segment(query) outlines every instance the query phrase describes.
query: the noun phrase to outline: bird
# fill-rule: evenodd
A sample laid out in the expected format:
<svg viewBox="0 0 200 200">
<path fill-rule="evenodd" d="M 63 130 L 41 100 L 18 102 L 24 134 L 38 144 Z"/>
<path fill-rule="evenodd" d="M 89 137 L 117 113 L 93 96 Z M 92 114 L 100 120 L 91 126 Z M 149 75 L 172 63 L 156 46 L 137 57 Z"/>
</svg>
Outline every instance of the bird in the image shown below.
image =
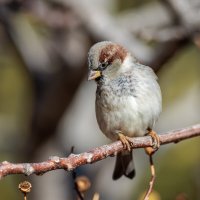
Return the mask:
<svg viewBox="0 0 200 200">
<path fill-rule="evenodd" d="M 125 48 L 121 45 L 110 41 L 103 41 L 95 44 L 91 47 L 88 53 L 88 80 L 95 80 L 97 85 L 95 107 L 97 120 L 99 127 L 103 134 L 113 141 L 121 140 L 125 150 L 118 154 L 112 178 L 115 180 L 119 179 L 123 175 L 131 179 L 135 176 L 135 168 L 132 155 L 131 144 L 132 146 L 131 138 L 149 135 L 152 137 L 154 145 L 154 149 L 158 149 L 160 144 L 159 137 L 153 129 L 155 123 L 158 119 L 162 109 L 162 99 L 160 86 L 157 81 L 158 79 L 152 68 L 139 63 L 135 57 Z M 149 150 L 149 154 L 153 153 Z"/>
</svg>

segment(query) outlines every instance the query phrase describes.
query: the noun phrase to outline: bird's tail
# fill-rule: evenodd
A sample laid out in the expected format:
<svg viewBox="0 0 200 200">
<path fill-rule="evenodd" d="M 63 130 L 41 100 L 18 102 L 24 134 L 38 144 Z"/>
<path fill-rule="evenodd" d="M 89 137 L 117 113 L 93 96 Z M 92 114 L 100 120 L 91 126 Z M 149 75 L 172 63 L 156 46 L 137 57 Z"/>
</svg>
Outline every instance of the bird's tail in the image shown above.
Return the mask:
<svg viewBox="0 0 200 200">
<path fill-rule="evenodd" d="M 117 180 L 118 179 L 123 175 L 124 175 L 129 178 L 132 179 L 135 175 L 135 169 L 133 159 L 132 150 L 131 152 L 129 151 L 124 151 L 122 152 L 117 155 L 116 162 L 113 174 L 113 180 Z"/>
</svg>

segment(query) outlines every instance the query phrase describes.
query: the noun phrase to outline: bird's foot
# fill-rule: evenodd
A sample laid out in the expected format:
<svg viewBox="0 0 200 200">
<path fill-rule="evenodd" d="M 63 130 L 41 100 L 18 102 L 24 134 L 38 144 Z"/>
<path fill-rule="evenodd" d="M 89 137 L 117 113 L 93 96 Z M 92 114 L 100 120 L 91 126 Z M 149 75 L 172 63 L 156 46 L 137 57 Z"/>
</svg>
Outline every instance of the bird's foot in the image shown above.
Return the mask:
<svg viewBox="0 0 200 200">
<path fill-rule="evenodd" d="M 131 151 L 131 146 L 132 148 L 133 144 L 130 137 L 126 136 L 122 133 L 120 133 L 122 132 L 118 133 L 119 140 L 121 141 L 125 149 L 128 149 L 126 150 Z"/>
<path fill-rule="evenodd" d="M 153 140 L 153 144 L 152 147 L 146 147 L 145 150 L 148 155 L 152 155 L 154 153 L 159 149 L 160 145 L 160 139 L 156 132 L 151 129 L 148 129 L 148 131 L 147 135 L 151 136 L 152 140 Z"/>
</svg>

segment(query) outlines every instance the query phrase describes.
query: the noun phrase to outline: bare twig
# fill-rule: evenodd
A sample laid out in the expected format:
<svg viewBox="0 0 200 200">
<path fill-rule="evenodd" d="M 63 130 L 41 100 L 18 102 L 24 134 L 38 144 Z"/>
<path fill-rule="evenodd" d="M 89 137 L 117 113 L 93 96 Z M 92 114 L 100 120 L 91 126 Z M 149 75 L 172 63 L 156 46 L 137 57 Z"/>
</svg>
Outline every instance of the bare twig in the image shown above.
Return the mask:
<svg viewBox="0 0 200 200">
<path fill-rule="evenodd" d="M 77 175 L 76 170 L 73 170 L 72 172 L 72 176 L 74 184 L 74 188 L 77 194 L 77 200 L 84 200 L 84 195 L 80 190 L 80 185 L 79 187 L 80 183 L 79 185 L 80 181 L 82 184 L 82 182 L 79 177 L 77 179 Z M 71 154 L 74 153 L 74 146 L 72 146 L 71 150 Z"/>
<path fill-rule="evenodd" d="M 123 28 L 128 30 L 133 34 L 137 34 L 149 28 L 157 30 L 160 30 L 160 28 L 167 27 L 171 26 L 174 23 L 173 18 L 166 8 L 163 4 L 163 0 L 159 1 L 155 1 L 144 5 L 140 7 L 136 7 L 135 9 L 129 9 L 124 12 L 119 13 L 117 16 L 117 20 Z"/>
<path fill-rule="evenodd" d="M 188 30 L 193 31 L 191 30 L 199 29 L 200 20 L 200 16 L 199 9 L 200 3 L 199 1 L 191 0 L 175 0 L 177 1 L 169 0 L 165 0 L 167 1 L 169 6 L 167 7 L 171 7 L 171 10 L 174 14 L 178 18 L 180 23 L 184 26 L 188 28 Z M 187 14 L 187 15 L 185 14 L 186 12 Z"/>
<path fill-rule="evenodd" d="M 40 175 L 52 170 L 61 169 L 65 169 L 63 170 L 69 171 L 73 170 L 82 165 L 89 164 L 93 163 L 106 158 L 106 157 L 115 155 L 125 149 L 120 141 L 116 141 L 116 142 L 106 145 L 101 146 L 87 152 L 79 154 L 71 154 L 65 158 L 61 158 L 57 156 L 52 156 L 46 161 L 38 163 L 22 163 L 16 164 L 5 161 L 0 164 L 0 178 L 10 174 L 22 174 L 29 175 L 33 174 Z M 200 124 L 178 130 L 175 130 L 159 135 L 161 145 L 171 143 L 176 143 L 182 140 L 187 139 L 194 137 L 200 136 Z M 150 136 L 146 136 L 144 137 L 137 137 L 132 139 L 133 147 L 131 148 L 142 148 L 152 146 L 153 142 Z"/>
<path fill-rule="evenodd" d="M 152 191 L 154 184 L 156 176 L 155 171 L 155 169 L 153 161 L 153 157 L 152 156 L 154 155 L 150 154 L 152 155 L 149 155 L 150 163 L 151 175 L 151 179 L 149 184 L 149 188 L 144 198 L 144 200 L 149 200 L 149 197 Z"/>
<path fill-rule="evenodd" d="M 189 33 L 188 34 L 187 30 L 180 26 L 176 26 L 172 27 L 169 27 L 158 30 L 154 29 L 146 29 L 145 31 L 141 31 L 138 36 L 148 41 L 149 42 L 158 42 L 160 43 L 169 42 L 182 40 L 187 37 L 188 37 Z"/>
</svg>

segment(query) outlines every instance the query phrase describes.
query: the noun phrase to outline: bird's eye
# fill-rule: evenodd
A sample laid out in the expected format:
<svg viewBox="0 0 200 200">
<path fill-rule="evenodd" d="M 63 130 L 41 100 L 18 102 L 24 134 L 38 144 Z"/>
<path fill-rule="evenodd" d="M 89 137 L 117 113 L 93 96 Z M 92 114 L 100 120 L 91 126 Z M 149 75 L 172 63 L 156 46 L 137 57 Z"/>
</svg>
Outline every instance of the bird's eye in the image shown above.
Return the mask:
<svg viewBox="0 0 200 200">
<path fill-rule="evenodd" d="M 107 68 L 105 67 L 107 67 L 109 63 L 107 62 L 102 62 L 99 66 L 99 70 L 101 70 L 101 71 L 105 69 Z"/>
</svg>

